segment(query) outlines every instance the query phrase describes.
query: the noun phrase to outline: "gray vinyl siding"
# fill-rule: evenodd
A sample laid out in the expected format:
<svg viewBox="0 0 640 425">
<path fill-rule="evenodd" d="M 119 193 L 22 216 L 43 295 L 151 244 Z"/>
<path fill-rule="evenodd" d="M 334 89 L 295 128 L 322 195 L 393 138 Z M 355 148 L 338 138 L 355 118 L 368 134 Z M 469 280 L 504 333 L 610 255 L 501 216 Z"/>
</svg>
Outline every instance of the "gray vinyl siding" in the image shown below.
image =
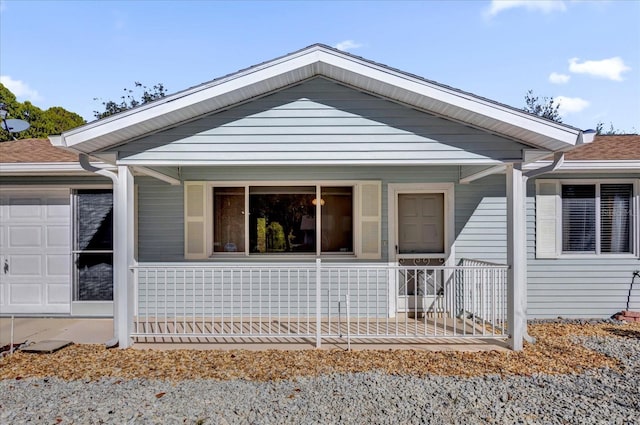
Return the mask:
<svg viewBox="0 0 640 425">
<path fill-rule="evenodd" d="M 388 183 L 439 183 L 456 181 L 459 167 L 192 167 L 183 169 L 182 175 L 184 180 L 229 181 L 325 181 L 382 180 L 382 263 L 388 260 Z M 137 177 L 138 193 L 138 249 L 140 261 L 184 261 L 183 186 L 172 186 L 149 177 Z M 504 177 L 487 178 L 488 184 L 456 185 L 455 214 L 458 258 L 473 258 L 504 263 L 504 250 L 497 247 L 492 254 L 481 248 L 480 240 L 494 240 L 496 245 L 505 234 L 504 220 L 500 219 L 491 227 L 485 226 L 491 216 L 499 213 L 499 202 L 504 203 Z M 501 202 L 492 196 L 482 199 L 485 190 L 494 195 L 502 195 Z"/>
<path fill-rule="evenodd" d="M 138 245 L 138 261 L 183 261 L 184 255 L 184 227 L 183 186 L 173 186 L 149 177 L 136 177 L 138 219 L 137 223 Z"/>
<path fill-rule="evenodd" d="M 529 196 L 527 206 L 528 266 L 528 318 L 554 318 L 558 317 L 575 318 L 607 318 L 626 308 L 627 299 L 634 271 L 640 269 L 640 262 L 638 258 L 623 258 L 615 255 L 596 258 L 592 256 L 584 259 L 535 259 L 535 197 Z M 544 178 L 578 179 L 582 178 L 592 180 L 598 178 L 602 181 L 613 178 L 640 178 L 640 174 L 626 175 L 568 175 L 548 175 Z M 631 298 L 630 308 L 634 310 L 640 309 L 640 278 L 636 278 Z M 530 182 L 529 192 L 531 196 L 534 190 L 534 182 Z"/>
<path fill-rule="evenodd" d="M 525 145 L 358 91 L 319 77 L 303 83 L 235 107 L 155 134 L 121 146 L 117 154 L 121 160 L 149 163 L 156 161 L 208 162 L 221 165 L 233 162 L 247 163 L 317 161 L 391 161 L 411 163 L 417 161 L 468 161 L 484 163 L 491 160 L 520 158 Z"/>
<path fill-rule="evenodd" d="M 528 318 L 554 318 L 559 316 L 572 318 L 607 317 L 625 308 L 633 271 L 640 269 L 640 261 L 636 258 L 611 257 L 576 259 L 551 259 L 539 260 L 535 258 L 535 186 L 533 181 L 528 184 L 527 199 L 528 296 Z M 188 168 L 183 171 L 183 178 L 214 181 L 275 180 L 349 180 L 382 179 L 382 263 L 386 262 L 388 255 L 388 231 L 387 188 L 389 183 L 423 182 L 427 183 L 456 181 L 458 167 L 264 167 L 242 168 L 220 167 L 216 168 Z M 506 217 L 505 176 L 495 175 L 478 180 L 470 184 L 455 184 L 455 208 L 456 262 L 463 258 L 476 259 L 499 263 L 506 263 Z M 150 178 L 136 178 L 138 186 L 139 218 L 139 261 L 183 261 L 183 198 L 182 187 L 169 185 Z M 640 309 L 640 279 L 636 277 L 636 284 L 631 299 L 631 308 Z"/>
<path fill-rule="evenodd" d="M 381 263 L 388 262 L 388 185 L 392 183 L 417 183 L 458 182 L 462 170 L 456 165 L 413 166 L 353 165 L 353 161 L 394 161 L 398 163 L 449 161 L 473 165 L 488 164 L 491 160 L 518 159 L 527 146 L 352 89 L 323 78 L 316 78 L 303 83 L 121 146 L 117 154 L 120 159 L 151 165 L 155 162 L 183 161 L 179 176 L 182 181 L 289 181 L 382 180 Z M 529 183 L 527 199 L 528 265 L 528 313 L 530 318 L 569 317 L 607 317 L 624 308 L 633 270 L 640 268 L 639 259 L 618 257 L 579 259 L 536 260 L 535 255 L 535 197 L 533 181 Z M 506 208 L 504 175 L 493 175 L 465 185 L 455 184 L 455 240 L 456 262 L 464 258 L 506 263 Z M 169 185 L 147 177 L 135 177 L 138 188 L 138 259 L 142 262 L 184 262 L 183 187 Z M 344 166 L 257 165 L 266 161 L 295 164 L 305 161 L 344 161 Z M 640 305 L 640 281 L 632 297 L 632 308 Z M 208 163 L 213 165 L 188 167 L 191 162 Z M 240 262 L 257 262 L 259 257 L 254 257 Z M 465 174 L 481 168 L 466 167 Z M 602 178 L 625 177 L 606 175 Z M 245 166 L 232 165 L 241 161 Z M 572 173 L 571 178 L 583 177 Z"/>
<path fill-rule="evenodd" d="M 315 269 L 307 273 L 277 276 L 253 275 L 236 270 L 233 276 L 212 275 L 213 271 L 188 272 L 177 276 L 169 276 L 170 283 L 165 287 L 163 273 L 150 275 L 140 274 L 139 305 L 141 315 L 209 316 L 223 318 L 257 315 L 280 317 L 315 314 L 315 290 L 309 291 L 310 287 L 315 287 Z M 182 176 L 184 180 L 229 181 L 327 181 L 382 180 L 382 260 L 372 263 L 387 264 L 388 258 L 388 185 L 392 183 L 432 183 L 455 182 L 459 173 L 458 167 L 433 167 L 192 167 L 183 169 Z M 505 176 L 493 176 L 469 185 L 455 184 L 455 206 L 456 262 L 463 257 L 503 263 L 505 256 L 504 240 L 506 232 L 504 206 Z M 144 262 L 185 262 L 183 251 L 183 186 L 172 186 L 147 177 L 138 177 L 139 245 L 139 261 Z M 335 317 L 346 293 L 350 293 L 351 313 L 353 317 L 388 317 L 390 305 L 388 273 L 385 269 L 377 272 L 369 270 L 358 279 L 342 270 L 340 276 L 323 274 L 321 300 L 323 316 Z M 329 267 L 335 267 L 342 263 L 359 263 L 363 265 L 372 262 L 353 259 L 325 259 L 322 263 Z M 255 266 L 264 261 L 258 256 L 237 259 L 233 263 Z M 280 259 L 269 259 L 270 267 L 285 267 L 293 263 L 285 255 Z M 176 304 L 165 305 L 165 299 L 170 300 L 174 292 L 178 295 Z M 313 264 L 313 256 L 306 260 L 299 260 L 294 265 Z M 228 259 L 209 260 L 221 265 L 229 265 Z M 488 249 L 482 241 L 492 241 L 492 248 Z M 147 301 L 155 307 L 149 311 Z"/>
<path fill-rule="evenodd" d="M 469 184 L 462 184 L 456 185 L 456 200 L 455 204 L 456 224 L 456 256 L 458 261 L 463 258 L 481 260 L 501 264 L 506 264 L 506 200 L 505 196 L 506 182 L 504 175 L 493 175 L 473 182 Z"/>
</svg>

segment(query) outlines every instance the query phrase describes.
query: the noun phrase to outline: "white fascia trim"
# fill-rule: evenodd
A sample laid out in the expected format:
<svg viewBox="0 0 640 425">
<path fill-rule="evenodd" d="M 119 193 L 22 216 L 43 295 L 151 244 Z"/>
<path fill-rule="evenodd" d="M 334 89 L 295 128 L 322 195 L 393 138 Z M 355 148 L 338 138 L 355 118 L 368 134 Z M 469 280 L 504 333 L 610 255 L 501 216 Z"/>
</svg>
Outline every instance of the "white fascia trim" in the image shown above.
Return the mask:
<svg viewBox="0 0 640 425">
<path fill-rule="evenodd" d="M 333 52 L 323 52 L 322 61 L 342 69 L 354 72 L 372 79 L 404 89 L 429 98 L 437 100 L 455 107 L 482 115 L 511 125 L 547 136 L 572 146 L 581 143 L 582 137 L 582 131 L 572 128 L 497 104 L 488 101 L 477 97 L 423 81 L 417 78 L 389 69 L 374 65 L 349 57 L 338 56 Z"/>
<path fill-rule="evenodd" d="M 65 143 L 69 137 L 71 141 L 75 135 L 97 127 L 117 121 L 132 115 L 136 115 L 157 107 L 161 104 L 173 103 L 174 110 L 197 103 L 202 100 L 207 100 L 212 97 L 212 92 L 207 90 L 216 89 L 220 92 L 213 92 L 214 97 L 239 87 L 243 87 L 247 85 L 246 83 L 240 85 L 236 83 L 233 89 L 222 90 L 217 87 L 234 80 L 237 80 L 250 75 L 255 74 L 267 68 L 275 66 L 292 60 L 302 55 L 309 55 L 310 51 L 302 51 L 295 54 L 285 56 L 229 75 L 179 92 L 174 94 L 120 113 L 103 119 L 94 121 L 85 125 L 66 132 L 61 136 L 50 136 L 53 143 L 53 137 L 61 138 L 64 136 Z M 162 115 L 163 111 L 150 115 L 153 117 Z M 183 101 L 186 97 L 191 97 L 188 102 Z M 263 78 L 254 78 L 251 80 L 259 81 Z M 192 96 L 198 94 L 196 101 Z M 278 75 L 272 72 L 272 76 Z M 66 146 L 68 145 L 62 144 L 59 146 Z"/>
<path fill-rule="evenodd" d="M 176 94 L 120 114 L 97 121 L 62 134 L 61 138 L 65 146 L 71 147 L 85 141 L 97 138 L 113 132 L 145 122 L 164 115 L 168 116 L 198 103 L 207 101 L 213 98 L 218 98 L 235 90 L 242 89 L 280 75 L 311 65 L 317 61 L 315 55 L 307 55 L 300 57 L 294 57 L 285 62 L 266 65 L 260 68 L 252 69 L 247 73 L 241 73 L 208 85 L 198 87 L 185 92 L 181 92 Z M 236 99 L 220 106 L 218 109 L 237 103 Z M 181 122 L 178 118 L 174 124 Z"/>
<path fill-rule="evenodd" d="M 94 122 L 62 134 L 56 146 L 72 147 L 136 125 L 139 129 L 120 141 L 144 135 L 160 129 L 143 125 L 161 116 L 176 116 L 175 122 L 164 122 L 165 127 L 176 124 L 184 120 L 177 112 L 213 98 L 221 99 L 225 94 L 254 85 L 259 88 L 261 82 L 289 73 L 292 79 L 286 83 L 291 84 L 314 75 L 318 75 L 316 64 L 323 63 L 348 72 L 352 72 L 385 85 L 389 85 L 418 94 L 455 107 L 459 109 L 475 113 L 506 124 L 514 128 L 534 132 L 559 141 L 568 148 L 582 142 L 582 131 L 549 121 L 476 97 L 424 81 L 391 69 L 319 47 L 310 49 L 246 70 L 214 82 L 190 89 L 117 115 Z M 229 99 L 207 113 L 238 103 L 238 99 Z M 262 91 L 258 89 L 252 96 L 266 94 L 267 87 L 262 87 Z M 307 73 L 299 72 L 307 66 Z"/>
<path fill-rule="evenodd" d="M 504 164 L 504 161 L 492 160 L 485 159 L 481 160 L 391 160 L 378 159 L 380 160 L 369 160 L 365 159 L 359 160 L 344 159 L 344 160 L 333 159 L 331 160 L 284 160 L 262 161 L 191 161 L 169 160 L 158 161 L 154 160 L 122 160 L 118 161 L 118 165 L 139 166 L 247 166 L 274 166 L 325 165 L 351 165 L 356 166 L 377 165 L 400 166 L 439 165 L 477 165 L 475 166 Z"/>
<path fill-rule="evenodd" d="M 578 160 L 569 161 L 565 160 L 561 167 L 554 171 L 554 173 L 571 172 L 631 172 L 640 173 L 640 161 L 636 160 L 588 160 L 576 161 Z M 534 170 L 551 164 L 551 161 L 537 161 L 537 162 L 525 165 L 524 170 Z"/>
<path fill-rule="evenodd" d="M 0 164 L 0 175 L 81 175 L 92 174 L 85 170 L 76 162 L 69 162 L 65 163 L 4 163 Z M 115 170 L 116 168 L 100 162 L 96 162 L 91 164 L 98 168 Z"/>
<path fill-rule="evenodd" d="M 48 137 L 49 140 L 52 145 L 58 147 L 65 147 L 65 146 L 62 141 L 62 136 L 60 135 L 54 135 Z"/>
</svg>

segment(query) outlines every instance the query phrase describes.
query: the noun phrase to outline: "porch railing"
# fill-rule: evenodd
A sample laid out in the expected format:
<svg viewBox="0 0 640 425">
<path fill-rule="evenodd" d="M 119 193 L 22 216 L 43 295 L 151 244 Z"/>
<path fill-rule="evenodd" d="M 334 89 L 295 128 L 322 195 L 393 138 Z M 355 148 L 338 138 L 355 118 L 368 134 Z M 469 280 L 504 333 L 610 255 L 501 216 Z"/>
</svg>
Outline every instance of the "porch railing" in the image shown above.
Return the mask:
<svg viewBox="0 0 640 425">
<path fill-rule="evenodd" d="M 454 267 L 438 266 L 418 266 L 404 267 L 374 264 L 336 264 L 318 261 L 314 263 L 253 265 L 185 263 L 163 264 L 142 263 L 134 267 L 135 303 L 133 337 L 140 340 L 161 338 L 165 340 L 238 338 L 255 339 L 314 339 L 318 347 L 324 339 L 343 339 L 348 342 L 355 339 L 478 338 L 505 338 L 507 266 L 479 262 L 462 264 Z"/>
</svg>

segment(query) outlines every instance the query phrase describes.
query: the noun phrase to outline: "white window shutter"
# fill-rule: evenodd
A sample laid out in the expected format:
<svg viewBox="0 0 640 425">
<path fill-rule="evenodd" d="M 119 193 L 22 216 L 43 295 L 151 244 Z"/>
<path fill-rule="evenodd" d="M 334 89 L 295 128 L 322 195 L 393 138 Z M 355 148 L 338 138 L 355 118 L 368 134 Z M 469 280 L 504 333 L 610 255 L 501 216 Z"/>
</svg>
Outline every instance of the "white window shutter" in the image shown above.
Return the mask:
<svg viewBox="0 0 640 425">
<path fill-rule="evenodd" d="M 359 186 L 359 215 L 358 258 L 367 259 L 381 259 L 381 181 L 375 181 L 373 182 L 362 182 Z"/>
<path fill-rule="evenodd" d="M 206 186 L 204 182 L 185 182 L 184 187 L 184 241 L 185 259 L 202 259 L 207 257 L 206 248 L 206 225 L 205 221 L 206 207 Z"/>
<path fill-rule="evenodd" d="M 560 215 L 559 206 L 559 184 L 555 181 L 550 182 L 538 181 L 536 187 L 536 258 L 557 258 L 559 254 L 558 249 L 559 244 L 558 223 Z"/>
</svg>

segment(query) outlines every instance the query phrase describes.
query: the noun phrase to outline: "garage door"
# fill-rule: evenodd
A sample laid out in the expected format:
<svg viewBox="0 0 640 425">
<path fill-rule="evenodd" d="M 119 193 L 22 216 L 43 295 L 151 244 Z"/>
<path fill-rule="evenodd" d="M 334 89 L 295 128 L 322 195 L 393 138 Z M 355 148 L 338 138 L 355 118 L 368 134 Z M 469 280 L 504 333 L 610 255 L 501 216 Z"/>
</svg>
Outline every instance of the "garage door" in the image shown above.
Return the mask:
<svg viewBox="0 0 640 425">
<path fill-rule="evenodd" d="M 15 190 L 3 190 L 0 195 L 0 314 L 29 314 L 70 313 L 71 280 L 70 273 L 70 195 L 68 190 L 53 189 L 44 191 Z"/>
</svg>

